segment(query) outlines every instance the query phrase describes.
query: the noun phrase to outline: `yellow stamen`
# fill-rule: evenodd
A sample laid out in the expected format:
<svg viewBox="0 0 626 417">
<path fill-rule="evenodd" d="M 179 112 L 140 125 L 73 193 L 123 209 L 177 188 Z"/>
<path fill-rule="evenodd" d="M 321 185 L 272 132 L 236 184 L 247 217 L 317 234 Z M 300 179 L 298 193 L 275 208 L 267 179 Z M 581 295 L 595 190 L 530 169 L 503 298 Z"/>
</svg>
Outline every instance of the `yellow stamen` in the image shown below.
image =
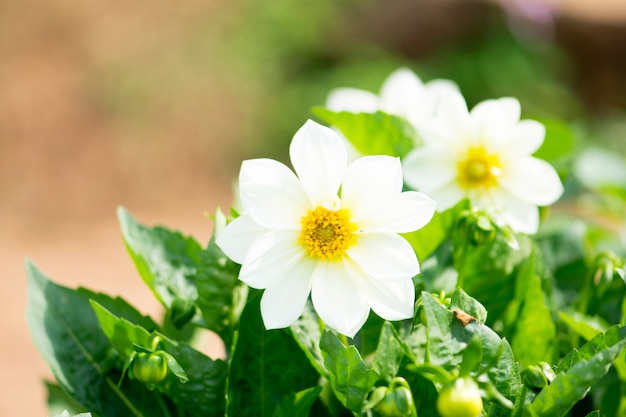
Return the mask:
<svg viewBox="0 0 626 417">
<path fill-rule="evenodd" d="M 349 247 L 352 242 L 352 234 L 356 227 L 350 221 L 350 217 L 347 211 L 342 209 L 336 211 L 332 211 L 318 205 L 314 210 L 308 211 L 301 221 L 302 226 L 302 230 L 299 241 L 304 245 L 309 256 L 318 258 L 322 260 L 331 259 L 342 253 Z"/>
<path fill-rule="evenodd" d="M 475 188 L 488 188 L 497 185 L 497 179 L 501 173 L 501 166 L 499 161 L 497 155 L 488 154 L 486 150 L 482 147 L 478 147 L 469 149 L 466 159 L 458 163 L 458 172 L 459 182 L 462 188 L 468 189 Z"/>
</svg>

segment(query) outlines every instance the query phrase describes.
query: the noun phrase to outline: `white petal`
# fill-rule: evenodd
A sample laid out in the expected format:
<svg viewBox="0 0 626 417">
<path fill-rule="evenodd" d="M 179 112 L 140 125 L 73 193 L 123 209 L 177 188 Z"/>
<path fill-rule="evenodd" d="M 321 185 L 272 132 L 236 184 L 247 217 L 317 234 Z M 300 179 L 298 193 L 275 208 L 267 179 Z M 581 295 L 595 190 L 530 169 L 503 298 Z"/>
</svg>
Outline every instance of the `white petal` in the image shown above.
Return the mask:
<svg viewBox="0 0 626 417">
<path fill-rule="evenodd" d="M 554 203 L 563 194 L 563 187 L 555 170 L 549 163 L 540 159 L 532 157 L 527 157 L 506 166 L 499 180 L 500 184 L 504 187 L 512 194 L 523 200 L 527 201 L 535 205 L 544 206 Z"/>
<path fill-rule="evenodd" d="M 381 110 L 391 114 L 403 117 L 413 123 L 421 119 L 426 109 L 427 105 L 424 94 L 424 86 L 420 79 L 414 72 L 407 68 L 400 68 L 392 73 L 385 81 L 381 89 Z"/>
<path fill-rule="evenodd" d="M 300 182 L 291 170 L 281 163 L 268 159 L 256 159 L 244 161 L 241 168 L 239 179 L 240 194 L 241 202 L 245 212 L 261 225 L 270 228 L 299 228 L 301 219 L 312 206 Z"/>
<path fill-rule="evenodd" d="M 302 314 L 306 301 L 311 290 L 312 276 L 316 263 L 311 260 L 307 260 L 299 264 L 297 268 L 293 268 L 286 277 L 275 285 L 271 286 L 264 291 L 261 301 L 261 312 L 266 329 L 284 328 L 289 326 Z"/>
<path fill-rule="evenodd" d="M 466 148 L 468 143 L 474 140 L 477 135 L 475 126 L 476 124 L 471 118 L 464 99 L 460 93 L 451 93 L 441 98 L 441 104 L 438 106 L 435 120 L 427 126 L 434 134 L 429 136 L 428 131 L 425 132 L 424 139 L 427 144 L 437 143 L 455 151 Z"/>
<path fill-rule="evenodd" d="M 356 113 L 372 113 L 378 110 L 379 104 L 379 100 L 376 94 L 363 90 L 352 88 L 338 88 L 331 91 L 326 100 L 326 107 L 333 111 L 346 111 Z"/>
<path fill-rule="evenodd" d="M 313 274 L 312 293 L 312 299 L 315 309 L 320 317 L 328 326 L 349 337 L 353 337 L 365 322 L 369 314 L 369 306 L 357 283 L 348 274 L 342 262 L 319 262 Z"/>
<path fill-rule="evenodd" d="M 364 280 L 361 289 L 364 293 L 371 308 L 377 315 L 386 320 L 401 320 L 413 317 L 414 313 L 415 293 L 415 288 L 411 279 L 401 280 L 403 281 L 386 282 L 370 278 Z"/>
<path fill-rule="evenodd" d="M 397 196 L 402 191 L 402 173 L 400 159 L 388 156 L 367 156 L 358 159 L 349 165 L 345 173 L 341 192 L 342 207 L 349 211 L 353 222 L 375 217 L 380 212 L 382 207 Z"/>
<path fill-rule="evenodd" d="M 545 133 L 545 126 L 538 122 L 533 120 L 521 120 L 509 133 L 508 138 L 499 151 L 504 160 L 513 160 L 524 156 L 528 156 L 532 154 L 543 144 Z"/>
<path fill-rule="evenodd" d="M 290 150 L 290 157 L 295 170 L 306 192 L 315 207 L 336 198 L 347 163 L 347 151 L 342 139 L 331 129 L 309 119 L 296 133 L 291 143 Z"/>
<path fill-rule="evenodd" d="M 424 147 L 415 149 L 406 156 L 402 164 L 404 180 L 412 188 L 428 194 L 433 190 L 440 188 L 454 180 L 457 175 L 457 162 L 453 154 L 450 150 L 439 147 L 426 146 Z"/>
<path fill-rule="evenodd" d="M 270 230 L 258 224 L 249 215 L 241 215 L 226 226 L 226 227 L 218 236 L 216 243 L 219 248 L 231 259 L 237 263 L 242 264 L 249 249 L 254 242 L 262 235 Z"/>
<path fill-rule="evenodd" d="M 307 260 L 304 249 L 298 242 L 299 232 L 277 230 L 266 233 L 254 241 L 247 253 L 240 272 L 239 279 L 246 283 L 251 287 L 261 289 L 271 287 L 282 280 L 287 279 L 294 269 L 298 269 L 298 264 Z"/>
<path fill-rule="evenodd" d="M 359 227 L 366 228 L 381 229 L 396 233 L 408 233 L 422 228 L 431 220 L 434 214 L 436 207 L 436 202 L 424 194 L 417 192 L 412 191 L 400 193 L 394 200 L 388 201 L 381 209 L 381 211 L 374 217 L 364 219 L 359 222 Z"/>
<path fill-rule="evenodd" d="M 510 126 L 514 125 L 520 120 L 521 108 L 519 101 L 515 98 L 511 97 L 505 97 L 505 98 L 486 100 L 479 103 L 471 110 L 471 115 L 474 120 L 480 120 L 482 124 L 486 124 L 487 125 L 495 122 Z"/>
<path fill-rule="evenodd" d="M 474 144 L 485 146 L 488 150 L 497 151 L 507 146 L 511 129 L 519 122 L 520 112 L 520 105 L 517 99 L 513 98 L 502 98 L 494 100 L 487 100 L 478 104 L 472 109 L 471 114 L 477 133 Z"/>
<path fill-rule="evenodd" d="M 506 224 L 510 225 L 514 231 L 520 233 L 533 234 L 537 231 L 539 223 L 539 212 L 537 207 L 533 204 L 522 200 L 515 196 L 503 191 L 501 191 L 494 195 L 495 202 L 502 211 L 499 216 Z"/>
<path fill-rule="evenodd" d="M 365 232 L 356 234 L 356 242 L 346 250 L 346 254 L 367 274 L 377 279 L 388 281 L 409 279 L 418 274 L 420 270 L 419 264 L 415 253 L 411 246 L 405 239 L 398 235 L 393 233 L 375 232 Z"/>
</svg>

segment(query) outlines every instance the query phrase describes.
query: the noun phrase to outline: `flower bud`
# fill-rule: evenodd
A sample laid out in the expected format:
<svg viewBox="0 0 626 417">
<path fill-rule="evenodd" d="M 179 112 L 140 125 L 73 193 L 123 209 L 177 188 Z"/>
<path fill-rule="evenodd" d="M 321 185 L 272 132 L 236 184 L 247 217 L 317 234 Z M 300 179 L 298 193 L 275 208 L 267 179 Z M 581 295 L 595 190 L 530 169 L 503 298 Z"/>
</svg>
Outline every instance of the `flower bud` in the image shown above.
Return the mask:
<svg viewBox="0 0 626 417">
<path fill-rule="evenodd" d="M 483 404 L 480 389 L 473 379 L 468 377 L 464 378 L 459 378 L 444 388 L 439 394 L 436 404 L 437 409 L 441 417 L 477 417 L 482 413 Z"/>
<path fill-rule="evenodd" d="M 470 210 L 465 210 L 461 213 L 457 224 L 459 231 L 472 245 L 477 246 L 491 242 L 496 237 L 496 227 L 492 219 L 483 211 L 474 209 Z"/>
<path fill-rule="evenodd" d="M 388 388 L 385 389 L 384 397 L 376 405 L 373 409 L 374 416 L 387 417 L 417 417 L 417 413 L 412 394 L 406 379 L 399 377 L 393 379 Z"/>
<path fill-rule="evenodd" d="M 132 370 L 135 378 L 140 381 L 149 384 L 154 384 L 163 380 L 167 373 L 167 364 L 163 356 L 158 353 L 150 353 L 140 352 L 134 357 Z"/>
</svg>

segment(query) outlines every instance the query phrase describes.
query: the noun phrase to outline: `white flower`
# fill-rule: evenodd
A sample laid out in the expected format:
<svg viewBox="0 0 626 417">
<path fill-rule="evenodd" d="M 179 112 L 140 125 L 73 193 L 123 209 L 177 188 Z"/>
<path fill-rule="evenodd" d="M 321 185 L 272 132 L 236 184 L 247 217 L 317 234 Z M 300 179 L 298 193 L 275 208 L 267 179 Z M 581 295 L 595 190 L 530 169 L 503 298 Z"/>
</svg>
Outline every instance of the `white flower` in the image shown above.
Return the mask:
<svg viewBox="0 0 626 417">
<path fill-rule="evenodd" d="M 333 111 L 347 111 L 355 113 L 363 112 L 372 113 L 378 110 L 394 115 L 402 117 L 408 121 L 418 130 L 431 121 L 436 110 L 444 98 L 451 94 L 458 93 L 458 87 L 451 81 L 439 79 L 424 83 L 414 72 L 407 68 L 399 68 L 387 77 L 382 86 L 379 96 L 371 92 L 353 88 L 339 88 L 331 91 L 327 98 L 326 107 Z"/>
<path fill-rule="evenodd" d="M 243 161 L 239 177 L 240 197 L 244 214 L 232 221 L 218 237 L 217 244 L 235 262 L 242 264 L 239 278 L 251 287 L 265 290 L 261 302 L 261 312 L 267 329 L 288 327 L 301 315 L 309 295 L 318 314 L 329 327 L 351 337 L 362 327 L 371 309 L 384 319 L 398 320 L 412 317 L 415 294 L 412 277 L 419 272 L 418 260 L 409 243 L 397 234 L 416 230 L 424 226 L 434 214 L 435 203 L 419 192 L 402 192 L 402 173 L 399 159 L 386 156 L 371 156 L 360 158 L 348 166 L 345 146 L 334 131 L 309 120 L 295 134 L 290 147 L 290 157 L 297 176 L 288 167 L 274 160 L 262 159 Z"/>
<path fill-rule="evenodd" d="M 563 187 L 554 168 L 546 162 L 531 156 L 544 143 L 545 127 L 538 122 L 530 120 L 520 120 L 520 103 L 513 98 L 482 101 L 469 112 L 462 96 L 455 97 L 450 97 L 441 107 L 432 131 L 424 134 L 425 146 L 413 150 L 404 160 L 403 168 L 405 180 L 410 186 L 431 196 L 437 203 L 438 210 L 445 210 L 464 198 L 469 198 L 473 206 L 490 211 L 497 219 L 511 226 L 514 231 L 525 233 L 536 233 L 539 222 L 538 206 L 545 206 L 553 203 L 562 195 Z"/>
</svg>

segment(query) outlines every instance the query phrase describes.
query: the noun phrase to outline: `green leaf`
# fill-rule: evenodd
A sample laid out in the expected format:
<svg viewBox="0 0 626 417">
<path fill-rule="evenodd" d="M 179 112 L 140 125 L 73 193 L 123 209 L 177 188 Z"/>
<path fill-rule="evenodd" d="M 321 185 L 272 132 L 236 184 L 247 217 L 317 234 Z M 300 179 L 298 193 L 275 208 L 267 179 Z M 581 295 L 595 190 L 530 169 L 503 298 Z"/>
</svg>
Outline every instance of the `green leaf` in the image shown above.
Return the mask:
<svg viewBox="0 0 626 417">
<path fill-rule="evenodd" d="M 354 346 L 345 346 L 332 331 L 325 331 L 321 338 L 320 345 L 325 360 L 325 364 L 330 374 L 330 381 L 332 389 L 336 396 L 343 405 L 350 410 L 356 413 L 360 411 L 368 394 L 379 377 L 378 373 L 374 370 L 370 369 L 364 364 L 358 351 Z"/>
<path fill-rule="evenodd" d="M 373 113 L 353 113 L 344 111 L 336 112 L 320 107 L 315 107 L 311 111 L 327 123 L 338 128 L 360 153 L 367 155 L 389 155 L 403 158 L 415 145 L 416 132 L 410 123 L 400 117 L 391 115 L 380 111 Z"/>
<path fill-rule="evenodd" d="M 427 329 L 427 341 L 426 360 L 427 364 L 444 366 L 448 370 L 458 367 L 460 358 L 455 355 L 464 348 L 453 337 L 451 333 L 451 325 L 453 318 L 453 313 L 445 307 L 438 303 L 430 293 L 422 292 L 421 298 L 425 316 Z"/>
<path fill-rule="evenodd" d="M 534 251 L 518 272 L 516 284 L 516 301 L 519 306 L 515 311 L 514 334 L 512 341 L 512 347 L 518 361 L 525 367 L 536 364 L 542 361 L 552 363 L 555 349 L 556 330 L 548 307 L 546 298 L 542 290 L 541 280 L 536 271 L 537 252 Z"/>
<path fill-rule="evenodd" d="M 319 346 L 321 335 L 320 321 L 315 312 L 311 302 L 307 301 L 302 315 L 290 326 L 290 330 L 295 340 L 307 357 L 312 366 L 316 369 L 321 376 L 328 377 L 328 372 L 325 367 L 323 355 Z"/>
<path fill-rule="evenodd" d="M 220 360 L 214 361 L 184 343 L 177 343 L 156 332 L 150 333 L 145 329 L 113 314 L 97 303 L 92 301 L 93 308 L 97 315 L 101 327 L 115 348 L 124 359 L 128 359 L 135 350 L 134 346 L 151 347 L 154 337 L 158 336 L 160 341 L 158 348 L 163 350 L 168 363 L 169 373 L 163 381 L 155 384 L 156 388 L 177 404 L 180 410 L 184 410 L 188 416 L 223 416 L 225 405 L 225 379 L 227 370 L 226 364 Z"/>
<path fill-rule="evenodd" d="M 28 285 L 28 298 L 27 321 L 36 346 L 63 390 L 84 408 L 102 417 L 122 415 L 140 417 L 169 416 L 169 410 L 155 398 L 156 393 L 146 390 L 145 385 L 136 381 L 125 381 L 121 387 L 116 386 L 120 376 L 120 370 L 115 366 L 117 361 L 109 341 L 101 330 L 96 316 L 89 302 L 90 298 L 96 298 L 114 305 L 122 306 L 124 302 L 83 290 L 73 290 L 56 284 L 47 279 L 29 260 L 26 265 Z M 124 306 L 127 314 L 130 307 Z"/>
<path fill-rule="evenodd" d="M 391 323 L 385 321 L 381 331 L 377 349 L 374 357 L 373 368 L 377 371 L 380 376 L 388 382 L 397 376 L 403 358 L 407 347 L 401 341 L 398 333 Z"/>
<path fill-rule="evenodd" d="M 253 416 L 267 417 L 271 416 L 282 399 L 287 395 L 318 384 L 319 375 L 311 365 L 308 359 L 288 331 L 283 329 L 266 331 L 261 317 L 258 291 L 250 294 L 248 302 L 242 313 L 230 367 L 228 415 L 240 417 Z"/>
<path fill-rule="evenodd" d="M 492 242 L 479 246 L 466 245 L 466 250 L 454 250 L 454 266 L 464 275 L 463 289 L 473 297 L 479 300 L 489 313 L 486 324 L 491 325 L 497 319 L 502 317 L 510 301 L 514 298 L 515 290 L 515 269 L 529 257 L 532 250 L 532 241 L 528 237 L 521 235 L 517 237 L 519 249 L 512 249 L 506 236 L 498 233 Z M 455 242 L 455 246 L 459 247 L 463 243 Z"/>
<path fill-rule="evenodd" d="M 591 340 L 593 338 L 598 334 L 608 330 L 609 326 L 603 319 L 597 316 L 593 317 L 586 316 L 576 311 L 572 311 L 568 313 L 560 310 L 559 316 L 564 323 L 587 341 Z"/>
<path fill-rule="evenodd" d="M 575 142 L 574 135 L 570 127 L 565 122 L 558 120 L 537 120 L 545 126 L 546 132 L 542 146 L 533 154 L 533 156 L 552 162 L 570 153 L 574 148 Z"/>
<path fill-rule="evenodd" d="M 461 365 L 466 347 L 474 338 L 479 337 L 482 348 L 482 355 L 480 367 L 487 370 L 487 374 L 499 392 L 513 402 L 520 385 L 520 377 L 518 368 L 510 346 L 506 340 L 501 338 L 491 329 L 478 321 L 464 316 L 461 307 L 467 308 L 474 311 L 481 311 L 480 307 L 471 305 L 479 303 L 467 295 L 453 294 L 452 300 L 461 301 L 461 306 L 451 302 L 451 308 L 456 309 L 454 313 L 438 303 L 430 293 L 422 292 L 422 301 L 426 315 L 427 335 L 427 351 L 426 364 L 444 366 L 448 371 L 461 369 Z M 510 410 L 497 402 L 490 402 L 484 406 L 491 416 L 504 416 L 510 414 Z"/>
<path fill-rule="evenodd" d="M 605 333 L 596 336 L 579 350 L 567 355 L 556 369 L 558 373 L 553 381 L 540 392 L 526 409 L 529 416 L 555 417 L 564 416 L 573 406 L 585 396 L 592 386 L 607 373 L 612 363 L 626 345 L 626 327 L 613 327 Z"/>
<path fill-rule="evenodd" d="M 247 287 L 238 280 L 240 266 L 229 259 L 215 243 L 216 235 L 215 231 L 207 248 L 201 253 L 199 266 L 196 281 L 198 294 L 197 305 L 200 310 L 206 326 L 220 336 L 228 348 L 232 345 L 233 330 L 237 323 L 246 298 Z M 215 230 L 218 230 L 217 220 Z"/>
<path fill-rule="evenodd" d="M 316 386 L 296 393 L 291 393 L 283 398 L 273 413 L 272 417 L 308 417 L 310 409 L 322 390 L 322 386 Z"/>
<path fill-rule="evenodd" d="M 125 245 L 140 275 L 159 301 L 169 310 L 177 299 L 185 303 L 194 303 L 198 297 L 195 280 L 201 257 L 202 247 L 192 238 L 159 226 L 151 228 L 140 224 L 124 209 L 120 207 L 118 211 L 118 216 L 121 227 Z"/>
<path fill-rule="evenodd" d="M 466 198 L 453 207 L 441 212 L 436 212 L 428 224 L 421 229 L 413 232 L 407 233 L 401 235 L 410 243 L 416 253 L 419 260 L 423 261 L 435 251 L 443 242 L 449 238 L 451 229 L 456 219 L 459 212 L 468 209 L 469 203 Z"/>
</svg>

